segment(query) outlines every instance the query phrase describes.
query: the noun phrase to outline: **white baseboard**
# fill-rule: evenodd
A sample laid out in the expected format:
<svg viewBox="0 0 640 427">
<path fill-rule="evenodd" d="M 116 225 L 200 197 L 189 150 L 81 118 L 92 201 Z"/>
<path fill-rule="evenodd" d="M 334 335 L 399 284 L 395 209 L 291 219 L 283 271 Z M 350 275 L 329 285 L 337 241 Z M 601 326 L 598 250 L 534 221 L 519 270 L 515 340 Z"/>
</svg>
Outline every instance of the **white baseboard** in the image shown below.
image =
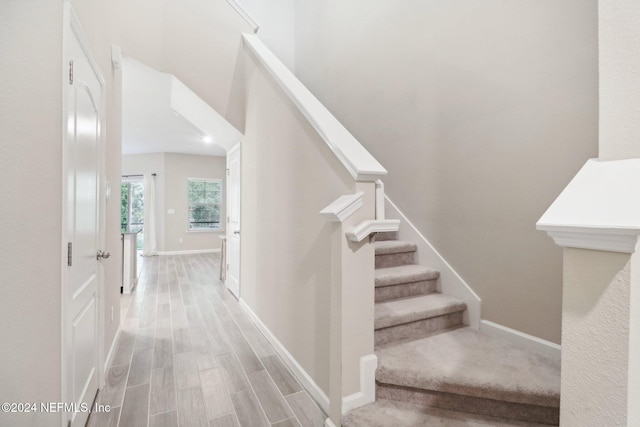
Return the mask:
<svg viewBox="0 0 640 427">
<path fill-rule="evenodd" d="M 561 359 L 561 346 L 557 344 L 539 338 L 507 327 L 487 320 L 481 320 L 480 330 L 486 334 L 502 338 L 516 345 L 524 347 L 530 350 L 558 361 Z"/>
<path fill-rule="evenodd" d="M 433 268 L 440 272 L 440 289 L 442 293 L 461 299 L 466 303 L 467 309 L 464 314 L 464 323 L 476 330 L 480 329 L 481 313 L 481 299 L 464 280 L 442 256 L 429 242 L 426 238 L 411 222 L 385 194 L 386 202 L 386 216 L 389 218 L 397 218 L 401 219 L 399 234 L 399 239 L 414 242 L 418 247 L 418 259 L 429 260 L 423 264 Z"/>
<path fill-rule="evenodd" d="M 329 398 L 325 393 L 315 382 L 311 377 L 299 364 L 296 360 L 253 311 L 249 305 L 240 297 L 239 303 L 242 308 L 273 347 L 286 365 L 305 389 L 318 404 L 322 408 L 325 413 L 329 413 Z"/>
<path fill-rule="evenodd" d="M 108 353 L 105 359 L 104 366 L 105 377 L 106 377 L 106 373 L 112 361 L 115 354 L 117 344 L 122 330 L 120 326 L 118 326 L 117 330 Z"/>
<path fill-rule="evenodd" d="M 220 249 L 218 248 L 216 249 L 210 249 L 196 250 L 174 251 L 159 251 L 156 253 L 160 256 L 169 255 L 187 255 L 191 254 L 212 253 L 219 253 Z"/>
<path fill-rule="evenodd" d="M 360 358 L 360 391 L 342 398 L 342 413 L 343 415 L 352 410 L 371 403 L 375 402 L 375 393 L 376 389 L 375 382 L 375 375 L 378 362 L 377 356 L 374 354 L 364 356 Z"/>
<path fill-rule="evenodd" d="M 326 418 L 325 423 L 325 427 L 336 427 L 335 423 L 333 423 L 333 422 L 330 418 Z"/>
</svg>

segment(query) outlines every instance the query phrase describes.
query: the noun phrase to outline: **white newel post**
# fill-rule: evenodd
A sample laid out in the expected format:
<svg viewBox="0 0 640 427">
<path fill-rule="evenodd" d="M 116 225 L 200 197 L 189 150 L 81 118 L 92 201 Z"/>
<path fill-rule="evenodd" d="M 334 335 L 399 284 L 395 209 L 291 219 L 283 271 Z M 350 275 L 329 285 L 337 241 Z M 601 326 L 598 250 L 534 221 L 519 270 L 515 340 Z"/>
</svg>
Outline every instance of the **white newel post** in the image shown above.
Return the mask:
<svg viewBox="0 0 640 427">
<path fill-rule="evenodd" d="M 332 265 L 331 302 L 329 418 L 326 423 L 327 427 L 341 426 L 341 418 L 347 406 L 356 407 L 373 401 L 375 387 L 374 382 L 375 362 L 373 337 L 374 277 L 374 249 L 368 238 L 358 243 L 347 239 L 347 232 L 362 222 L 374 218 L 375 212 L 375 185 L 371 183 L 356 183 L 356 193 L 352 195 L 342 196 L 321 212 L 332 223 Z M 363 365 L 365 371 L 373 368 L 373 373 L 366 378 L 362 378 Z"/>
<path fill-rule="evenodd" d="M 564 251 L 561 394 L 560 424 L 567 427 L 630 426 L 640 425 L 638 388 L 640 384 L 638 369 L 640 365 L 639 327 L 640 313 L 640 253 L 637 249 L 640 232 L 640 189 L 640 159 L 606 161 L 589 160 L 537 223 L 538 229 L 546 231 Z"/>
<path fill-rule="evenodd" d="M 637 0 L 599 0 L 599 159 L 588 162 L 538 222 L 538 229 L 545 230 L 564 250 L 561 407 L 560 423 L 563 427 L 640 426 L 640 252 L 637 247 L 640 227 L 640 4 Z"/>
</svg>

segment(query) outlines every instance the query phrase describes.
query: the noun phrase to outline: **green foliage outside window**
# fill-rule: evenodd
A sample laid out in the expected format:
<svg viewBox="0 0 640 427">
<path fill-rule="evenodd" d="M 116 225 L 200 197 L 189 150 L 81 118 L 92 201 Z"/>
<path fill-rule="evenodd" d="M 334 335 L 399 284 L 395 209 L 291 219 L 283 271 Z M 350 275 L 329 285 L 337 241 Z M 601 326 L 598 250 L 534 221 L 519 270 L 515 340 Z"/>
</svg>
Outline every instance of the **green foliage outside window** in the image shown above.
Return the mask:
<svg viewBox="0 0 640 427">
<path fill-rule="evenodd" d="M 222 201 L 222 180 L 192 179 L 188 179 L 188 186 L 189 218 L 189 229 L 213 229 L 220 228 L 220 221 Z"/>
<path fill-rule="evenodd" d="M 144 186 L 143 182 L 136 181 L 132 182 L 121 182 L 121 232 L 130 232 L 136 230 L 141 230 L 144 224 Z M 142 246 L 142 233 L 138 233 L 137 246 L 139 250 Z"/>
<path fill-rule="evenodd" d="M 129 219 L 128 211 L 129 189 L 129 183 L 122 183 L 121 186 L 121 229 L 124 230 L 128 229 Z"/>
</svg>

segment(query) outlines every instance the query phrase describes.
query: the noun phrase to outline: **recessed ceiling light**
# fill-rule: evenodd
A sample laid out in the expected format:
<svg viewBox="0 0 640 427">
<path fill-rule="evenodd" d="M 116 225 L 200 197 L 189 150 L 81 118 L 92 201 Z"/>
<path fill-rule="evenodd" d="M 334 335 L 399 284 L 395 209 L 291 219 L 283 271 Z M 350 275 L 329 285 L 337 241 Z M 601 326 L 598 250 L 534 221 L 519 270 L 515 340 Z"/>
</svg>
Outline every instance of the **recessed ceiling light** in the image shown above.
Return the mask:
<svg viewBox="0 0 640 427">
<path fill-rule="evenodd" d="M 203 142 L 207 143 L 211 143 L 213 142 L 213 138 L 210 136 L 205 136 L 202 138 Z"/>
</svg>

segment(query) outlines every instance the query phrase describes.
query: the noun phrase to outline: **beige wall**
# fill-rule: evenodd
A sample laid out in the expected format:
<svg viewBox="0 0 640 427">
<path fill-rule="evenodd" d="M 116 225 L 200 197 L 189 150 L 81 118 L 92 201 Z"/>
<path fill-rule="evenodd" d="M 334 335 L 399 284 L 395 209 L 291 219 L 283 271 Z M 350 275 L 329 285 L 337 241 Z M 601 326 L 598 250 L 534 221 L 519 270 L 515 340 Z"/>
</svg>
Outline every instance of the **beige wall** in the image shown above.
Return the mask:
<svg viewBox="0 0 640 427">
<path fill-rule="evenodd" d="M 114 7 L 119 18 L 114 43 L 121 46 L 124 54 L 140 61 L 160 71 L 173 74 L 208 104 L 238 128 L 242 130 L 241 113 L 243 107 L 240 77 L 236 74 L 239 48 L 241 44 L 240 33 L 251 32 L 250 26 L 223 0 L 167 0 L 163 1 L 149 0 L 116 0 Z"/>
<path fill-rule="evenodd" d="M 61 289 L 61 133 L 62 42 L 62 1 L 40 1 L 27 2 L 15 1 L 3 3 L 0 19 L 0 96 L 0 184 L 2 199 L 0 206 L 0 227 L 3 242 L 0 246 L 0 334 L 3 344 L 0 348 L 0 398 L 3 402 L 56 401 L 60 400 Z M 20 426 L 48 426 L 60 419 L 60 415 L 0 413 L 0 424 Z"/>
<path fill-rule="evenodd" d="M 4 1 L 0 17 L 0 99 L 0 183 L 3 200 L 0 206 L 0 227 L 3 243 L 0 253 L 0 281 L 2 288 L 0 302 L 0 333 L 3 343 L 0 353 L 0 400 L 11 402 L 55 402 L 61 400 L 61 308 L 62 222 L 61 211 L 62 153 L 61 149 L 62 131 L 62 1 L 35 1 Z M 113 183 L 119 180 L 119 156 L 120 150 L 118 99 L 118 76 L 111 73 L 109 36 L 111 17 L 109 1 L 86 2 L 74 1 L 74 6 L 91 44 L 98 64 L 107 83 L 105 94 L 106 139 L 106 177 Z M 119 316 L 120 265 L 116 260 L 120 258 L 119 225 L 119 203 L 111 199 L 106 206 L 107 249 L 114 255 L 105 264 L 105 309 L 114 305 L 115 320 L 105 324 L 104 339 L 108 351 L 115 334 Z M 43 426 L 60 425 L 60 413 L 47 414 L 38 412 L 30 414 L 0 414 L 0 424 L 15 426 Z"/>
<path fill-rule="evenodd" d="M 156 216 L 158 235 L 158 251 L 183 251 L 220 249 L 220 241 L 218 237 L 225 229 L 207 232 L 188 232 L 187 185 L 187 178 L 199 178 L 222 179 L 224 189 L 226 169 L 226 158 L 217 156 L 205 156 L 170 153 L 150 153 L 148 154 L 122 155 L 122 174 L 144 174 L 157 173 L 156 182 L 157 203 Z M 226 197 L 223 191 L 223 206 L 221 218 L 226 218 L 226 211 L 225 207 Z M 170 208 L 176 212 L 172 214 L 167 213 Z"/>
<path fill-rule="evenodd" d="M 250 58 L 245 58 L 250 67 L 248 74 L 248 103 L 246 133 L 242 145 L 242 182 L 241 247 L 242 257 L 240 294 L 245 301 L 316 383 L 328 394 L 329 376 L 329 305 L 331 274 L 331 225 L 318 213 L 342 194 L 354 193 L 355 187 L 352 178 L 298 111 L 261 68 L 255 69 Z"/>
<path fill-rule="evenodd" d="M 206 178 L 223 180 L 223 208 L 221 214 L 222 222 L 226 218 L 225 201 L 226 194 L 225 189 L 226 157 L 188 155 L 167 153 L 166 158 L 165 203 L 166 209 L 174 209 L 176 214 L 166 215 L 165 220 L 166 227 L 165 232 L 166 239 L 165 244 L 165 251 L 199 250 L 220 249 L 220 241 L 218 237 L 225 229 L 223 223 L 221 231 L 199 232 L 188 231 L 188 211 L 187 178 Z"/>
<path fill-rule="evenodd" d="M 390 172 L 384 180 L 387 194 L 483 299 L 483 318 L 558 343 L 560 339 L 562 254 L 548 237 L 534 229 L 536 221 L 588 157 L 597 156 L 597 1 L 593 0 L 455 1 L 442 0 L 395 2 L 381 0 L 344 2 L 332 0 L 320 2 L 298 1 L 296 71 L 301 79 Z"/>
</svg>

